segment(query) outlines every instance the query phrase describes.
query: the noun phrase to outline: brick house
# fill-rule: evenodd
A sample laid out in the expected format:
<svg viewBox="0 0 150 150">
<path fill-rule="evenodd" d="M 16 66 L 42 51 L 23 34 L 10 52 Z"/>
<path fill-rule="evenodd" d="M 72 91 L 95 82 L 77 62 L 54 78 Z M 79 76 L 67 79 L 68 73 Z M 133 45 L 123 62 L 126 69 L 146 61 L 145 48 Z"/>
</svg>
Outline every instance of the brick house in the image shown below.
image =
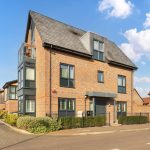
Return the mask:
<svg viewBox="0 0 150 150">
<path fill-rule="evenodd" d="M 7 113 L 17 113 L 18 111 L 18 107 L 17 92 L 17 80 L 13 80 L 13 81 L 6 82 L 3 87 L 3 90 L 0 91 L 0 100 L 1 98 L 0 110 L 5 110 L 9 112 Z"/>
<path fill-rule="evenodd" d="M 2 89 L 0 89 L 0 110 L 5 110 L 5 106 L 4 97 L 4 90 Z"/>
<path fill-rule="evenodd" d="M 94 33 L 85 31 L 81 29 L 68 25 L 32 11 L 29 12 L 29 13 L 26 31 L 25 40 L 20 49 L 18 55 L 19 55 L 18 74 L 18 89 L 19 113 L 24 114 L 29 114 L 39 116 L 44 116 L 48 115 L 50 116 L 56 113 L 60 116 L 67 115 L 79 116 L 83 113 L 89 111 L 93 115 L 99 115 L 111 112 L 111 119 L 114 123 L 116 119 L 120 114 L 132 113 L 133 109 L 132 107 L 133 97 L 133 73 L 137 68 L 133 63 L 116 45 L 116 44 L 106 38 Z"/>
</svg>

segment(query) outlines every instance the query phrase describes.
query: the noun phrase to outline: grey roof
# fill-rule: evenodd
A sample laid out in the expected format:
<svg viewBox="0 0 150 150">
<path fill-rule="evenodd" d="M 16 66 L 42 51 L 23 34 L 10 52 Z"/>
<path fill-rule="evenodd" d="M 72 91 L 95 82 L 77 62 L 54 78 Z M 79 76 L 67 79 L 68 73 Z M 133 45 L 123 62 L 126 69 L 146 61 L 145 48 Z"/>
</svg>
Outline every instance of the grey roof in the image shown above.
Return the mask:
<svg viewBox="0 0 150 150">
<path fill-rule="evenodd" d="M 7 88 L 8 86 L 14 83 L 17 83 L 19 81 L 17 80 L 11 80 L 13 81 L 9 81 L 4 84 L 3 89 Z"/>
<path fill-rule="evenodd" d="M 90 55 L 92 56 L 92 52 L 88 51 L 83 44 L 80 39 L 87 31 L 82 30 L 72 26 L 65 24 L 61 22 L 48 17 L 40 14 L 36 12 L 30 11 L 29 15 L 33 20 L 38 31 L 41 37 L 43 43 L 50 44 L 67 49 L 72 50 L 72 51 L 85 54 Z M 121 49 L 117 47 L 114 43 L 110 41 L 106 38 L 94 33 L 91 33 L 93 37 L 96 37 L 103 40 L 105 45 L 105 56 L 109 63 L 113 62 L 121 64 L 132 68 L 135 69 L 137 68 L 133 62 L 123 53 Z"/>
</svg>

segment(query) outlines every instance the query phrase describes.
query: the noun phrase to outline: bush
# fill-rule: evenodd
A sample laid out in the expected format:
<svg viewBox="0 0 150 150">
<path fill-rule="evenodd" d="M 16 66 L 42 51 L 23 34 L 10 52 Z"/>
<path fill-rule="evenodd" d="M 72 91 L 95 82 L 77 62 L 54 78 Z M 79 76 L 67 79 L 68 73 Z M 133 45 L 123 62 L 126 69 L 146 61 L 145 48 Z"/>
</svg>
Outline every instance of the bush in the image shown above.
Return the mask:
<svg viewBox="0 0 150 150">
<path fill-rule="evenodd" d="M 30 126 L 30 122 L 34 122 L 32 121 L 36 118 L 35 117 L 29 116 L 22 116 L 24 117 L 19 117 L 17 121 L 17 124 L 16 124 L 18 128 L 24 129 L 27 130 Z"/>
<path fill-rule="evenodd" d="M 60 119 L 62 123 L 62 128 L 64 129 L 77 128 L 88 127 L 101 126 L 105 125 L 106 121 L 106 117 L 104 116 L 98 116 L 94 117 L 85 117 L 81 118 L 77 117 L 63 117 Z"/>
<path fill-rule="evenodd" d="M 26 117 L 19 117 L 17 121 L 17 127 L 23 129 L 24 129 L 30 132 L 35 133 L 44 133 L 50 131 L 57 131 L 57 130 L 61 129 L 61 124 L 60 120 L 57 120 L 57 118 L 43 117 L 39 117 L 39 118 L 28 116 L 24 116 Z"/>
<path fill-rule="evenodd" d="M 141 124 L 148 123 L 148 118 L 145 116 L 122 116 L 118 118 L 118 123 L 121 124 L 127 124 L 125 125 L 134 124 Z"/>
<path fill-rule="evenodd" d="M 5 122 L 13 126 L 16 126 L 17 118 L 18 120 L 18 115 L 16 114 L 7 114 L 4 119 Z"/>
<path fill-rule="evenodd" d="M 0 110 L 0 119 L 4 119 L 6 117 L 7 113 L 8 112 L 4 110 Z"/>
</svg>

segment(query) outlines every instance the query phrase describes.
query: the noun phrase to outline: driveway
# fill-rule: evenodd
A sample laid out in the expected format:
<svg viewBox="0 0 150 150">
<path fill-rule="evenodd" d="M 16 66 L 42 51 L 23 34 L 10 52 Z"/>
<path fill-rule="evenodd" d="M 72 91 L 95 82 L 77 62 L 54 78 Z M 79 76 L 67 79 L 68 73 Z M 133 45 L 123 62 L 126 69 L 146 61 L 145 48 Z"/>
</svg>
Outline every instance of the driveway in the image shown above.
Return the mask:
<svg viewBox="0 0 150 150">
<path fill-rule="evenodd" d="M 103 134 L 87 134 L 72 136 L 74 135 L 60 135 L 52 134 L 54 135 L 48 134 L 39 136 L 33 135 L 26 135 L 17 133 L 11 130 L 4 125 L 2 123 L 0 126 L 0 150 L 71 150 L 103 150 L 150 150 L 150 129 L 139 130 L 129 129 L 125 131 L 114 129 L 118 132 L 110 132 Z M 85 132 L 89 132 L 90 129 L 80 129 L 81 130 Z M 102 130 L 102 128 L 93 128 L 95 131 L 99 129 Z M 76 129 L 72 131 L 76 132 Z M 77 130 L 79 133 L 79 129 Z M 107 130 L 106 127 L 105 130 Z M 107 129 L 110 130 L 110 128 Z"/>
</svg>

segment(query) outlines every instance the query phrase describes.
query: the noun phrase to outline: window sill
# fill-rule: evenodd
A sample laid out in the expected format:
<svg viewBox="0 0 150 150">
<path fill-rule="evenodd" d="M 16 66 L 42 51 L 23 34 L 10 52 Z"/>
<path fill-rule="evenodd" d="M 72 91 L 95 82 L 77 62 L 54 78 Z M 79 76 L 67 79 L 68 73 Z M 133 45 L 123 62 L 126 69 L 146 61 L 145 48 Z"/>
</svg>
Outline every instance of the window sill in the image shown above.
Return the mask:
<svg viewBox="0 0 150 150">
<path fill-rule="evenodd" d="M 75 89 L 75 87 L 71 87 L 59 86 L 62 88 L 66 88 Z"/>
<path fill-rule="evenodd" d="M 104 80 L 103 82 L 99 81 L 97 82 L 103 84 L 104 84 Z"/>
<path fill-rule="evenodd" d="M 105 63 L 105 60 L 101 60 L 93 58 L 92 59 L 92 60 L 99 61 Z"/>
<path fill-rule="evenodd" d="M 125 92 L 118 92 L 118 94 L 127 94 L 127 92 L 123 93 Z"/>
</svg>

